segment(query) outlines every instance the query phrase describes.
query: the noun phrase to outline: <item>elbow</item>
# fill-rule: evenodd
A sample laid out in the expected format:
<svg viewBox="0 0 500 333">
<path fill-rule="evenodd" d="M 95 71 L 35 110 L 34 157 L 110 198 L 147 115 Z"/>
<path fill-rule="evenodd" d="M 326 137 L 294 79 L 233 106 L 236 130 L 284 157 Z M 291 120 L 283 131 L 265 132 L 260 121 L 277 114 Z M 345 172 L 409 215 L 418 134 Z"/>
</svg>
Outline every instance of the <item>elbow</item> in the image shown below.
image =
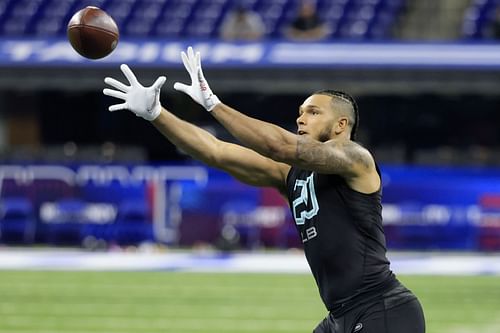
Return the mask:
<svg viewBox="0 0 500 333">
<path fill-rule="evenodd" d="M 219 166 L 219 164 L 216 159 L 212 158 L 204 158 L 202 161 L 203 163 L 209 167 L 216 168 L 220 167 Z"/>
<path fill-rule="evenodd" d="M 211 167 L 218 168 L 223 168 L 227 161 L 225 152 L 228 148 L 225 143 L 219 141 L 215 142 L 216 143 L 204 151 L 203 162 Z"/>
<path fill-rule="evenodd" d="M 203 163 L 204 163 L 210 167 L 214 167 L 216 168 L 220 167 L 223 162 L 222 162 L 220 157 L 219 154 L 213 153 L 207 153 L 203 158 Z"/>
</svg>

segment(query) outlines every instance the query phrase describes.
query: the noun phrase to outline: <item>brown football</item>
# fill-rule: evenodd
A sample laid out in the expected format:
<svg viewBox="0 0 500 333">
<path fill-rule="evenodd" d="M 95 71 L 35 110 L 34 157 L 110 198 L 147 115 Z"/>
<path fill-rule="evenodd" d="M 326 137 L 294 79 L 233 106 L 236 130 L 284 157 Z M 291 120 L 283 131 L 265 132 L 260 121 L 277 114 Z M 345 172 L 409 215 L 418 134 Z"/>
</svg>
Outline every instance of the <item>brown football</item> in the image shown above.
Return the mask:
<svg viewBox="0 0 500 333">
<path fill-rule="evenodd" d="M 91 59 L 100 59 L 110 54 L 117 46 L 119 38 L 119 31 L 116 23 L 106 12 L 97 7 L 89 6 L 75 13 L 70 20 L 67 27 L 67 33 L 69 41 L 75 51 L 84 57 Z"/>
</svg>

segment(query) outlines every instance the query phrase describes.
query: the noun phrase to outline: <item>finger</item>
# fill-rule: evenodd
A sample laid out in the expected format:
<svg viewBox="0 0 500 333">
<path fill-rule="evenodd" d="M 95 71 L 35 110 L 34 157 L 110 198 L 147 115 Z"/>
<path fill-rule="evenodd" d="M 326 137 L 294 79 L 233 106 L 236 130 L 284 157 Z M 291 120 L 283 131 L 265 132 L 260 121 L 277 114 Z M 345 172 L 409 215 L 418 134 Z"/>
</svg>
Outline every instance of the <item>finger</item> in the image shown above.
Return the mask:
<svg viewBox="0 0 500 333">
<path fill-rule="evenodd" d="M 154 83 L 152 86 L 156 91 L 159 91 L 165 82 L 166 81 L 166 77 L 164 76 L 160 76 Z"/>
<path fill-rule="evenodd" d="M 189 88 L 191 87 L 182 83 L 176 82 L 174 85 L 174 89 L 178 91 L 180 91 L 189 95 Z"/>
<path fill-rule="evenodd" d="M 190 75 L 192 72 L 192 71 L 188 57 L 185 52 L 181 52 L 181 56 L 184 66 Z"/>
<path fill-rule="evenodd" d="M 136 77 L 128 65 L 124 64 L 123 63 L 120 67 L 121 70 L 127 79 L 131 84 L 132 85 L 139 85 L 139 82 L 138 82 Z"/>
<path fill-rule="evenodd" d="M 201 56 L 200 52 L 196 52 L 196 57 L 195 55 L 196 60 L 196 64 L 201 70 Z"/>
<path fill-rule="evenodd" d="M 191 45 L 190 47 L 189 45 L 188 50 L 188 57 L 190 60 L 194 59 L 194 50 Z"/>
<path fill-rule="evenodd" d="M 192 67 L 194 71 L 196 68 L 197 63 L 196 61 L 196 57 L 194 51 L 194 50 L 190 45 L 188 48 L 188 58 L 190 63 L 191 69 Z"/>
<path fill-rule="evenodd" d="M 119 90 L 124 92 L 128 92 L 130 89 L 130 87 L 122 83 L 115 79 L 110 77 L 106 77 L 104 81 L 107 84 Z"/>
<path fill-rule="evenodd" d="M 126 94 L 122 92 L 106 88 L 106 89 L 103 90 L 104 95 L 105 95 L 117 98 L 124 100 L 126 100 Z"/>
<path fill-rule="evenodd" d="M 121 103 L 123 104 L 118 104 L 112 105 L 107 109 L 111 112 L 112 112 L 120 110 L 123 110 L 128 108 L 127 103 Z"/>
</svg>

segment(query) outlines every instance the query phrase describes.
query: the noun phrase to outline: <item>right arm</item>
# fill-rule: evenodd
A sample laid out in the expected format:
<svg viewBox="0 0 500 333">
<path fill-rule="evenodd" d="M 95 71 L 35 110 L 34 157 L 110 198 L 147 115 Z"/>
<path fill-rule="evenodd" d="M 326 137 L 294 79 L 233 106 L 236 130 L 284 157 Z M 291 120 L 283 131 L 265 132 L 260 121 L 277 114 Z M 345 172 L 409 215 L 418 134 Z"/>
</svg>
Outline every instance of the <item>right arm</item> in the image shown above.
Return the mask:
<svg viewBox="0 0 500 333">
<path fill-rule="evenodd" d="M 128 110 L 150 122 L 168 139 L 175 145 L 196 159 L 200 160 L 211 166 L 224 170 L 241 181 L 251 185 L 274 187 L 284 194 L 286 177 L 290 169 L 288 165 L 274 161 L 242 146 L 221 141 L 208 132 L 177 117 L 162 107 L 159 100 L 161 88 L 167 78 L 160 76 L 151 87 L 142 86 L 128 66 L 124 64 L 120 67 L 130 85 L 125 84 L 113 78 L 106 77 L 104 82 L 115 89 L 106 88 L 102 91 L 106 95 L 120 99 L 122 103 L 109 106 L 109 111 Z"/>
<path fill-rule="evenodd" d="M 234 177 L 247 184 L 257 186 L 267 186 L 276 188 L 283 193 L 285 189 L 285 182 L 290 166 L 282 163 L 276 162 L 249 149 L 238 145 L 222 141 L 218 139 L 207 131 L 192 124 L 180 119 L 162 107 L 162 111 L 157 118 L 151 122 L 168 140 L 194 158 L 201 161 L 210 166 L 226 171 Z"/>
</svg>

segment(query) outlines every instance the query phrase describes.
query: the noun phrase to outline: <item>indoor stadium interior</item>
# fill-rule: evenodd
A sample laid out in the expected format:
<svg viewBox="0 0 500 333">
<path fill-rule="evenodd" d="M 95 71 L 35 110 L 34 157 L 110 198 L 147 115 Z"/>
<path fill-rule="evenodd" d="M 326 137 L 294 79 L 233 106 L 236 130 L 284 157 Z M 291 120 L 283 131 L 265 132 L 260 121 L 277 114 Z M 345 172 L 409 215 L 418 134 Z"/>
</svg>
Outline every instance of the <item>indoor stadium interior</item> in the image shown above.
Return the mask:
<svg viewBox="0 0 500 333">
<path fill-rule="evenodd" d="M 129 64 L 141 83 L 148 87 L 161 75 L 167 76 L 160 95 L 161 104 L 177 116 L 208 131 L 222 141 L 241 143 L 189 96 L 173 89 L 174 83 L 190 80 L 179 55 L 191 45 L 200 52 L 205 77 L 220 100 L 249 116 L 270 122 L 296 134 L 300 104 L 317 90 L 332 89 L 350 93 L 358 103 L 360 119 L 357 141 L 371 152 L 380 167 L 383 187 L 382 212 L 389 259 L 396 274 L 423 302 L 429 333 L 500 332 L 500 83 L 500 0 L 304 0 L 313 7 L 314 34 L 298 23 L 303 0 L 0 0 L 0 296 L 0 329 L 0 333 L 71 332 L 264 332 L 269 333 L 310 331 L 325 314 L 302 250 L 303 245 L 287 201 L 274 189 L 247 186 L 226 173 L 197 161 L 165 139 L 152 125 L 129 112 L 107 112 L 116 99 L 103 95 L 105 77 L 124 79 L 119 64 Z M 117 47 L 109 56 L 96 60 L 85 59 L 74 51 L 67 39 L 67 25 L 74 13 L 87 6 L 98 6 L 113 18 L 121 32 Z M 238 10 L 252 18 L 244 28 L 256 33 L 241 35 L 229 20 Z M 302 314 L 293 317 L 302 303 L 307 305 Z"/>
</svg>

